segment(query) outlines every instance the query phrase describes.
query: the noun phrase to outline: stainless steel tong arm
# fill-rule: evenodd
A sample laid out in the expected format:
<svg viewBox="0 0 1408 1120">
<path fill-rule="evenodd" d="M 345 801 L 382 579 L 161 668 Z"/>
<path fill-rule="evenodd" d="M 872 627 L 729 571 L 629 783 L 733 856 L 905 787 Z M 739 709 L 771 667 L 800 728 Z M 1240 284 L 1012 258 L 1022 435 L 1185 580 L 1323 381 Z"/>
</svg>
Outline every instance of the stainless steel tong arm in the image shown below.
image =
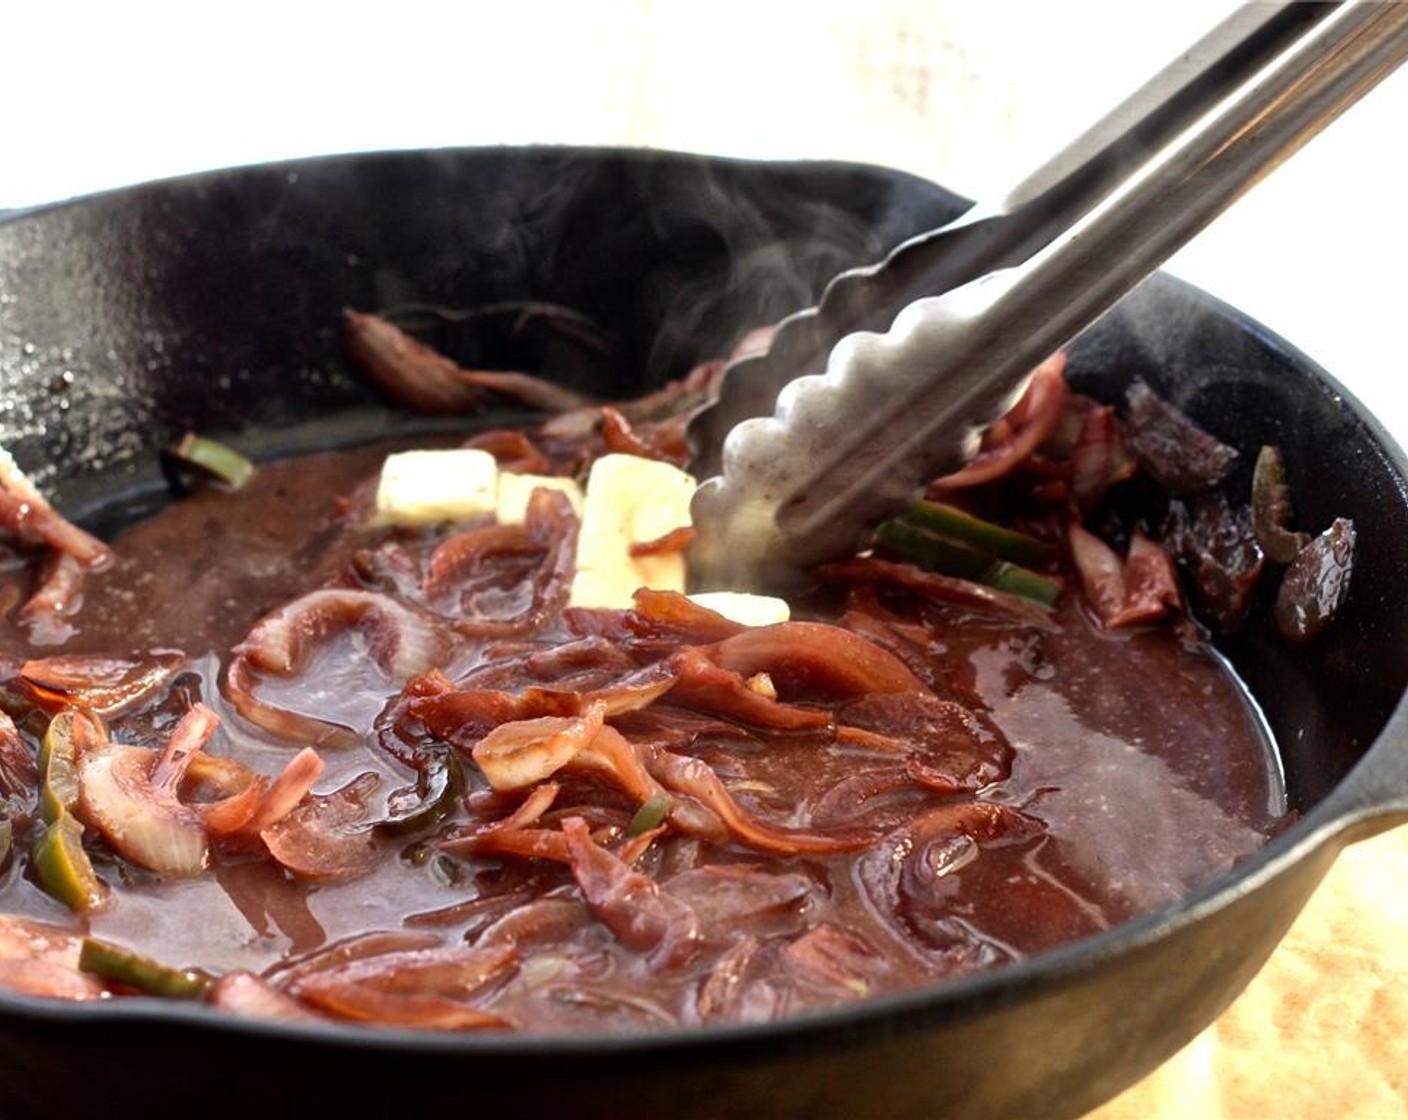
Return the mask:
<svg viewBox="0 0 1408 1120">
<path fill-rule="evenodd" d="M 979 432 L 1010 404 L 1034 365 L 1073 338 L 1243 193 L 1408 57 L 1408 4 L 1360 2 L 1341 5 L 1312 25 L 1145 161 L 1088 213 L 1020 264 L 989 273 L 938 297 L 913 301 L 883 334 L 861 330 L 834 347 L 824 373 L 794 380 L 777 396 L 774 416 L 743 420 L 724 439 L 720 474 L 701 485 L 693 507 L 697 533 L 690 559 L 692 580 L 700 587 L 788 589 L 805 582 L 808 567 L 856 547 L 871 524 L 901 507 L 925 481 L 960 464 L 973 451 Z"/>
<path fill-rule="evenodd" d="M 1230 91 L 1336 8 L 1336 3 L 1293 2 L 1251 3 L 1238 8 L 1145 84 L 1064 147 L 996 203 L 978 204 L 948 225 L 910 238 L 878 263 L 849 270 L 832 279 L 817 305 L 790 316 L 780 324 L 767 354 L 740 362 L 727 373 L 718 402 L 691 423 L 690 436 L 695 474 L 705 478 L 721 471 L 723 438 L 742 420 L 771 413 L 781 388 L 795 377 L 823 370 L 829 350 L 845 335 L 860 330 L 886 330 L 900 309 L 921 298 L 938 295 L 995 270 L 1020 264 L 1083 216 L 1127 179 L 1130 171 L 1168 143 Z"/>
</svg>

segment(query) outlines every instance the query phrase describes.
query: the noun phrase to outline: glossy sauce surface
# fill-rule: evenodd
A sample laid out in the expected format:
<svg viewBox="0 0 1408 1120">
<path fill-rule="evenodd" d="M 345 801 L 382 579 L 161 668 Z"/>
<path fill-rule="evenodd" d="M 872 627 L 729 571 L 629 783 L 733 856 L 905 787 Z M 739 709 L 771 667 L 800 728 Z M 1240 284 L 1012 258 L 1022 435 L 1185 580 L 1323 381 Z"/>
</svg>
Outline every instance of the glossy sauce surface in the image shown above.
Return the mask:
<svg viewBox="0 0 1408 1120">
<path fill-rule="evenodd" d="M 618 858 L 639 804 L 591 771 L 556 773 L 562 788 L 544 821 L 587 820 L 598 848 L 573 847 L 573 863 L 476 849 L 481 837 L 525 798 L 491 790 L 473 762 L 474 735 L 450 736 L 467 795 L 434 827 L 397 831 L 377 827 L 417 775 L 387 748 L 388 729 L 417 761 L 445 751 L 444 739 L 395 709 L 403 684 L 367 658 L 368 635 L 354 626 L 326 640 L 298 673 L 259 681 L 264 700 L 359 729 L 354 745 L 318 748 L 326 766 L 315 790 L 325 794 L 372 774 L 358 828 L 377 858 L 371 871 L 339 880 L 302 879 L 246 851 L 215 851 L 209 874 L 166 881 L 115 858 L 98 869 L 119 889 L 86 923 L 92 933 L 177 965 L 258 972 L 291 992 L 330 944 L 352 944 L 351 957 L 466 946 L 513 956 L 471 1002 L 509 1027 L 544 1031 L 625 1030 L 768 1018 L 989 968 L 1102 929 L 1179 898 L 1263 845 L 1283 811 L 1273 752 L 1253 706 L 1221 661 L 1186 624 L 1107 635 L 1068 592 L 1047 619 L 959 609 L 879 586 L 832 597 L 814 610 L 872 641 L 925 686 L 904 714 L 816 675 L 771 667 L 779 704 L 825 714 L 815 725 L 773 729 L 669 698 L 610 719 L 660 775 L 681 758 L 705 762 L 747 815 L 788 836 L 861 836 L 848 850 L 766 851 L 708 829 L 668 828 L 631 861 Z M 367 449 L 265 465 L 242 492 L 201 491 L 115 540 L 116 566 L 90 580 L 66 655 L 178 648 L 187 664 L 160 701 L 110 722 L 114 738 L 157 745 L 174 709 L 200 698 L 222 717 L 208 749 L 273 774 L 296 749 L 241 718 L 220 694 L 231 651 L 267 613 L 315 588 L 334 585 L 396 595 L 397 583 L 367 557 L 411 554 L 419 565 L 456 530 L 395 534 L 363 528 L 352 496 L 384 453 Z M 687 648 L 719 651 L 729 640 L 665 642 L 659 621 L 624 623 L 619 611 L 595 618 L 554 616 L 529 635 L 461 635 L 438 667 L 458 689 L 600 691 Z M 75 926 L 77 921 L 12 868 L 0 909 Z M 664 932 L 654 939 L 619 924 L 633 906 L 656 915 Z M 594 851 L 614 852 L 602 873 L 626 900 L 592 894 Z M 477 601 L 496 613 L 515 611 L 510 579 Z M 4 652 L 17 661 L 47 654 L 7 628 Z M 569 644 L 581 653 L 570 667 L 543 668 L 541 653 Z M 924 750 L 899 732 L 920 720 Z"/>
</svg>

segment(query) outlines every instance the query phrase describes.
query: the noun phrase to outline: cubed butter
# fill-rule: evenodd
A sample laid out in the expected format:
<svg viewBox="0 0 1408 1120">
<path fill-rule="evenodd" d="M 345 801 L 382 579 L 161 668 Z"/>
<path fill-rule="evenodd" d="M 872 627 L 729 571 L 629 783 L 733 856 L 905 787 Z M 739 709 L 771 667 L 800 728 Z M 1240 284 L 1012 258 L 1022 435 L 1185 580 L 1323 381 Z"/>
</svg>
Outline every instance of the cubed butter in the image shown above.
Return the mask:
<svg viewBox="0 0 1408 1120">
<path fill-rule="evenodd" d="M 788 621 L 790 617 L 790 605 L 781 598 L 742 592 L 719 591 L 698 593 L 687 596 L 691 601 L 736 622 L 749 626 L 764 626 Z"/>
<path fill-rule="evenodd" d="M 498 498 L 497 465 L 493 455 L 481 449 L 407 450 L 388 456 L 383 466 L 376 495 L 375 521 L 379 524 L 425 525 L 443 521 L 457 521 L 496 511 Z"/>
<path fill-rule="evenodd" d="M 541 487 L 559 490 L 566 494 L 575 512 L 581 517 L 583 505 L 583 495 L 580 485 L 572 478 L 556 477 L 528 474 L 518 474 L 505 471 L 500 474 L 498 482 L 497 519 L 502 524 L 520 524 L 524 522 L 528 503 L 534 490 Z"/>
<path fill-rule="evenodd" d="M 682 552 L 632 557 L 630 545 L 654 541 L 691 524 L 689 506 L 697 484 L 693 477 L 669 464 L 625 454 L 610 454 L 595 461 L 588 478 L 577 550 L 577 569 L 569 598 L 573 606 L 631 608 L 635 591 L 640 587 L 681 592 L 685 590 L 685 564 Z"/>
</svg>

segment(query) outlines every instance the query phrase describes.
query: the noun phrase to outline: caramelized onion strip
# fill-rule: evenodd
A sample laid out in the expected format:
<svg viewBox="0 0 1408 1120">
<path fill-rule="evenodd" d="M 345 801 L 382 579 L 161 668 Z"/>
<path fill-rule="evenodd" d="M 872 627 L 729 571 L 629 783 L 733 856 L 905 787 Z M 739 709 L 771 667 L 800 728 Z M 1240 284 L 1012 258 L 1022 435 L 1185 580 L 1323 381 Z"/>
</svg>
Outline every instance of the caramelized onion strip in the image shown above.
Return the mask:
<svg viewBox="0 0 1408 1120">
<path fill-rule="evenodd" d="M 817 854 L 859 850 L 872 844 L 875 836 L 868 832 L 842 832 L 826 834 L 797 829 L 781 829 L 763 822 L 740 806 L 714 771 L 700 759 L 685 757 L 661 750 L 651 750 L 648 763 L 652 774 L 666 789 L 692 797 L 717 816 L 734 840 L 757 850 L 784 855 Z"/>
</svg>

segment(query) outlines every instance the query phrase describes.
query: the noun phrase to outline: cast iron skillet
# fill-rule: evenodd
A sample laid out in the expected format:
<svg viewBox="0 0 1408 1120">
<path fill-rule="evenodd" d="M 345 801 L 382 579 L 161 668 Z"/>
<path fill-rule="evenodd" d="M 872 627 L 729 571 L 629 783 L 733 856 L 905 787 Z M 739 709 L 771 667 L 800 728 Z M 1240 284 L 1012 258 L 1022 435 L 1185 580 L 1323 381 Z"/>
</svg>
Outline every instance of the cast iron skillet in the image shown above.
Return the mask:
<svg viewBox="0 0 1408 1120">
<path fill-rule="evenodd" d="M 443 1108 L 536 1117 L 1074 1117 L 1139 1078 L 1211 1020 L 1257 971 L 1345 842 L 1408 818 L 1408 595 L 1408 504 L 1403 453 L 1321 369 L 1238 313 L 1175 280 L 1156 276 L 1078 344 L 1072 362 L 1079 387 L 1113 400 L 1139 375 L 1244 452 L 1273 441 L 1285 450 L 1301 523 L 1318 528 L 1349 515 L 1360 529 L 1357 568 L 1344 614 L 1316 646 L 1290 655 L 1259 620 L 1226 650 L 1259 698 L 1283 748 L 1290 803 L 1302 817 L 1259 855 L 1183 902 L 1108 933 L 992 974 L 774 1025 L 627 1038 L 441 1037 L 382 1030 L 295 1029 L 128 1001 L 95 1010 L 0 996 L 0 1113 L 9 1118 L 78 1115 L 375 1115 Z M 152 451 L 190 427 L 266 452 L 403 432 L 412 422 L 387 410 L 345 364 L 338 311 L 418 302 L 463 308 L 503 299 L 537 299 L 578 308 L 618 335 L 617 359 L 608 363 L 544 330 L 515 335 L 484 320 L 447 326 L 438 340 L 464 361 L 553 368 L 581 387 L 628 396 L 728 347 L 740 327 L 770 321 L 812 299 L 821 280 L 959 212 L 963 201 L 934 185 L 893 171 L 829 164 L 771 165 L 620 151 L 490 150 L 345 157 L 254 168 L 134 188 L 14 217 L 0 226 L 0 440 L 74 512 L 105 528 L 156 500 Z"/>
</svg>

